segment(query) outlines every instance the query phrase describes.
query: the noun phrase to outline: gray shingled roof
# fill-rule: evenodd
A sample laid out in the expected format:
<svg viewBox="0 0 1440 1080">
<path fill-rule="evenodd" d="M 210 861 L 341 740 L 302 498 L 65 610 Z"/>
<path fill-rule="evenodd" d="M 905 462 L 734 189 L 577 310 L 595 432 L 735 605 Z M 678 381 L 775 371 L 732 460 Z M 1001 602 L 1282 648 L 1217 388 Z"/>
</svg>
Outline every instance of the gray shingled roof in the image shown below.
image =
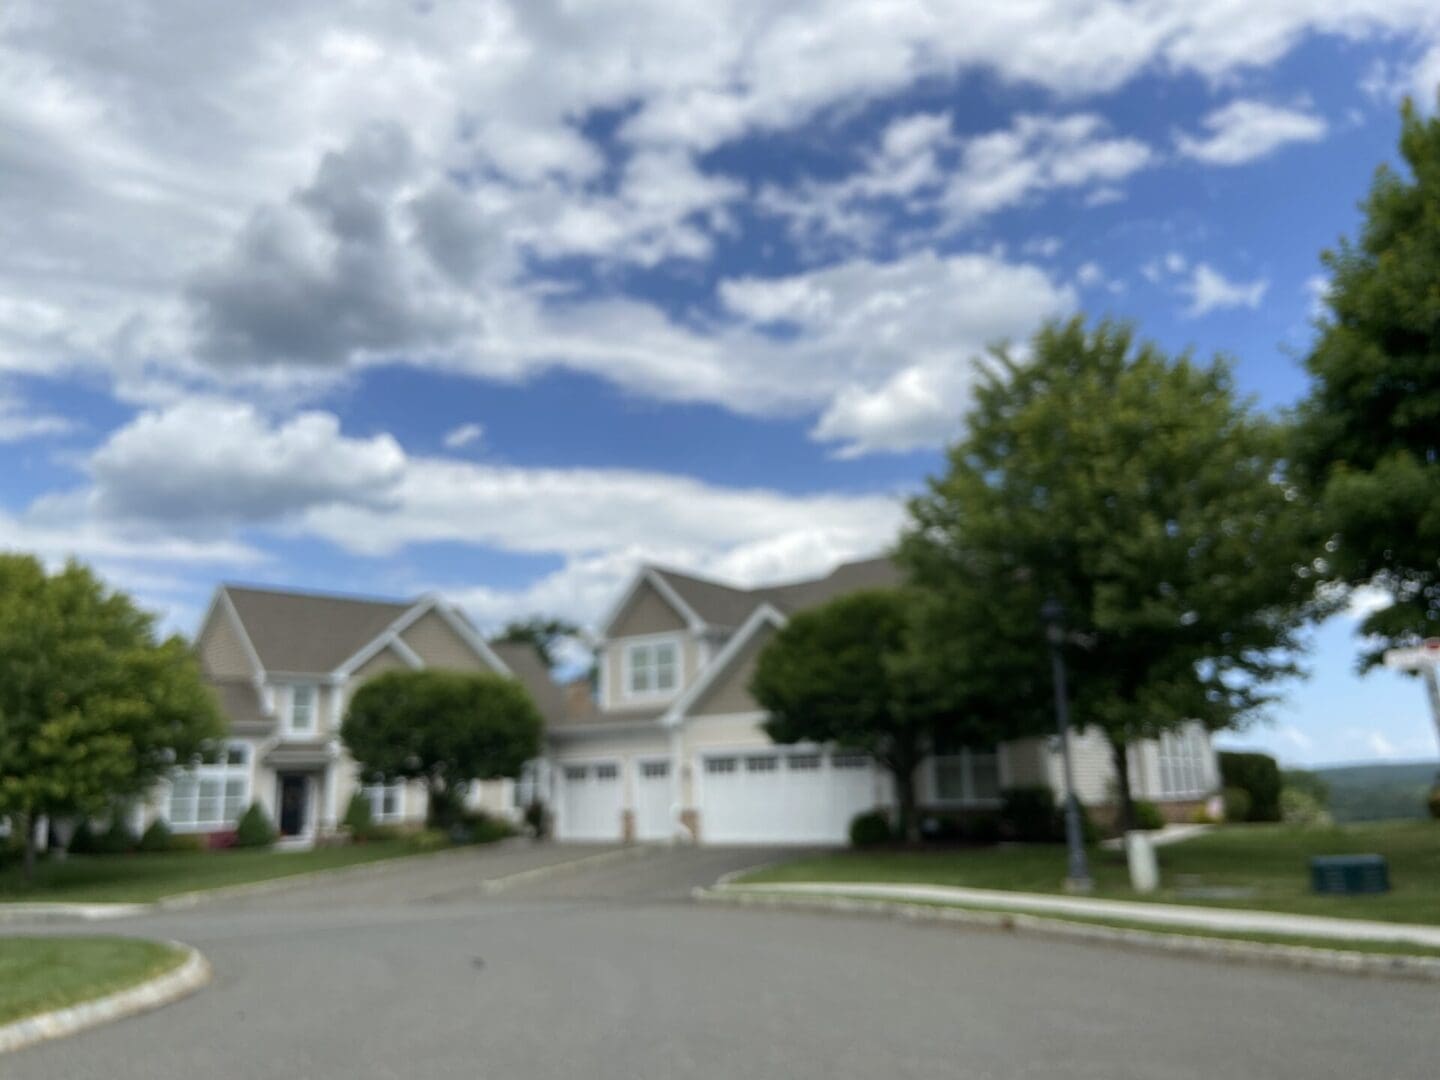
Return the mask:
<svg viewBox="0 0 1440 1080">
<path fill-rule="evenodd" d="M 555 682 L 535 648 L 530 643 L 493 641 L 489 643 L 493 651 L 530 693 L 547 726 L 560 722 L 565 713 L 564 688 Z"/>
<path fill-rule="evenodd" d="M 418 601 L 375 600 L 314 593 L 275 590 L 227 585 L 225 589 L 266 671 L 311 674 L 328 674 L 379 635 Z"/>
<path fill-rule="evenodd" d="M 888 555 L 842 564 L 824 577 L 747 590 L 661 568 L 654 569 L 696 613 L 709 624 L 720 627 L 738 628 L 762 603 L 770 603 L 787 614 L 803 610 L 857 590 L 898 586 L 902 580 L 901 570 Z"/>
</svg>

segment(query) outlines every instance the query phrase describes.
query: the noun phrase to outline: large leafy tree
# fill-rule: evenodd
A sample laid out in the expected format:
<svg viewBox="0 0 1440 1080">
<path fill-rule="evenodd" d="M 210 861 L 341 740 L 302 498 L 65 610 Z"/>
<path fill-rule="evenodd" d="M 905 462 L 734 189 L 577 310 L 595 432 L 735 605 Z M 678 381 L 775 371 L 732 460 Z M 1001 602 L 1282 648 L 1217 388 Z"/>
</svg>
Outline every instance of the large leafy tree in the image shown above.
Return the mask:
<svg viewBox="0 0 1440 1080">
<path fill-rule="evenodd" d="M 1423 119 L 1408 101 L 1403 108 L 1400 148 L 1409 176 L 1382 165 L 1363 206 L 1365 217 L 1357 242 L 1343 241 L 1322 256 L 1331 278 L 1317 339 L 1305 363 L 1314 379 L 1311 394 L 1301 407 L 1296 458 L 1322 498 L 1328 523 L 1335 529 L 1332 559 L 1338 575 L 1353 585 L 1367 584 L 1382 589 L 1393 603 L 1366 616 L 1362 628 L 1373 646 L 1362 657 L 1367 666 L 1378 661 L 1385 648 L 1440 634 L 1440 116 Z"/>
<path fill-rule="evenodd" d="M 1005 715 L 1015 731 L 1046 729 L 1052 716 L 1051 681 L 1039 612 L 1047 597 L 1057 598 L 1067 613 L 1065 644 L 1077 726 L 1099 728 L 1109 742 L 1118 780 L 1122 825 L 1134 822 L 1127 747 L 1194 719 L 1214 730 L 1241 724 L 1268 700 L 1267 684 L 1295 672 L 1299 629 L 1316 598 L 1312 517 L 1283 476 L 1284 434 L 1238 400 L 1225 364 L 1168 357 L 1152 345 L 1137 345 L 1129 327 L 1104 321 L 1091 330 L 1078 319 L 1044 328 L 1035 336 L 1028 361 L 1000 349 L 982 370 L 966 435 L 949 451 L 949 466 L 910 507 L 912 521 L 900 553 L 927 602 L 922 614 L 921 650 L 932 667 Z"/>
<path fill-rule="evenodd" d="M 850 594 L 794 616 L 761 650 L 749 689 L 756 700 L 770 715 L 763 727 L 779 743 L 810 741 L 866 751 L 894 777 L 900 834 L 911 841 L 918 837 L 915 776 L 918 765 L 942 743 L 994 741 L 980 726 L 983 714 L 954 708 L 954 695 L 939 693 L 927 679 L 928 669 L 918 665 L 911 647 L 911 618 L 917 599 L 903 590 L 870 590 Z"/>
<path fill-rule="evenodd" d="M 446 826 L 472 780 L 518 776 L 525 763 L 540 753 L 543 721 L 527 691 L 517 681 L 499 675 L 423 670 L 387 672 L 363 684 L 355 693 L 342 725 L 342 739 L 366 777 L 388 782 L 404 779 L 423 779 L 430 795 L 430 820 L 433 825 Z"/>
<path fill-rule="evenodd" d="M 180 761 L 187 760 L 224 733 L 222 719 L 187 645 L 178 637 L 157 641 L 153 618 L 137 608 L 126 594 L 108 589 L 86 568 L 73 562 L 51 576 L 34 557 L 0 554 L 0 812 L 16 820 L 24 835 L 26 877 L 33 872 L 37 820 L 43 815 L 95 814 L 125 798 L 141 795 Z"/>
</svg>

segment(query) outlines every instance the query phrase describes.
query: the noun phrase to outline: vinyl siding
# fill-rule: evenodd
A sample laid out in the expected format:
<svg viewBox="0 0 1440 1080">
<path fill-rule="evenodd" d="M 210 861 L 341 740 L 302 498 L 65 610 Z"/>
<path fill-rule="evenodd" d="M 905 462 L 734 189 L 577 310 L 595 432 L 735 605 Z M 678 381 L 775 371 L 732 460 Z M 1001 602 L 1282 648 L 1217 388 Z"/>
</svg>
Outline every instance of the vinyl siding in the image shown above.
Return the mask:
<svg viewBox="0 0 1440 1080">
<path fill-rule="evenodd" d="M 602 659 L 605 669 L 605 686 L 606 692 L 603 703 L 605 708 L 621 708 L 643 704 L 648 701 L 661 702 L 670 699 L 671 695 L 653 698 L 646 697 L 631 699 L 626 697 L 624 691 L 624 677 L 625 671 L 624 654 L 628 641 L 624 639 L 611 639 L 604 647 Z M 695 638 L 687 633 L 678 634 L 680 660 L 679 685 L 675 697 L 693 683 L 700 670 L 699 645 Z"/>
<path fill-rule="evenodd" d="M 490 667 L 446 622 L 437 612 L 430 611 L 415 622 L 401 634 L 402 641 L 419 655 L 427 667 L 466 671 L 490 671 Z"/>
<path fill-rule="evenodd" d="M 758 631 L 729 662 L 725 671 L 719 673 L 714 681 L 688 711 L 690 716 L 726 715 L 756 711 L 758 707 L 748 689 L 760 653 L 775 633 L 772 627 L 764 627 Z"/>
<path fill-rule="evenodd" d="M 397 653 L 387 647 L 356 669 L 349 684 L 352 688 L 377 675 L 393 670 L 410 670 L 409 666 Z"/>
<path fill-rule="evenodd" d="M 639 587 L 625 608 L 613 622 L 607 637 L 616 638 L 685 630 L 687 625 L 681 616 L 655 589 L 649 582 L 645 580 Z"/>
<path fill-rule="evenodd" d="M 196 649 L 202 669 L 205 673 L 220 678 L 246 678 L 255 674 L 248 653 L 229 613 L 221 604 L 215 604 L 208 621 L 198 637 Z"/>
</svg>

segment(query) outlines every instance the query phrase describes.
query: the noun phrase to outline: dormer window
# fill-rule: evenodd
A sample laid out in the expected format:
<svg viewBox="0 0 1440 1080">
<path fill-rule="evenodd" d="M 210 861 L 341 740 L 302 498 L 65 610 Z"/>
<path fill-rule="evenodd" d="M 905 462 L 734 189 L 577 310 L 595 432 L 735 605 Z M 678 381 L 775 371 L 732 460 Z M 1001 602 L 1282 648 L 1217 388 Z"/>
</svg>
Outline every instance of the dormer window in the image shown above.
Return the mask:
<svg viewBox="0 0 1440 1080">
<path fill-rule="evenodd" d="M 289 728 L 292 734 L 307 734 L 315 731 L 316 689 L 313 685 L 298 684 L 292 687 L 291 694 L 289 720 Z"/>
<path fill-rule="evenodd" d="M 679 682 L 679 644 L 672 640 L 628 644 L 626 648 L 626 696 L 641 697 L 671 694 L 677 689 Z"/>
</svg>

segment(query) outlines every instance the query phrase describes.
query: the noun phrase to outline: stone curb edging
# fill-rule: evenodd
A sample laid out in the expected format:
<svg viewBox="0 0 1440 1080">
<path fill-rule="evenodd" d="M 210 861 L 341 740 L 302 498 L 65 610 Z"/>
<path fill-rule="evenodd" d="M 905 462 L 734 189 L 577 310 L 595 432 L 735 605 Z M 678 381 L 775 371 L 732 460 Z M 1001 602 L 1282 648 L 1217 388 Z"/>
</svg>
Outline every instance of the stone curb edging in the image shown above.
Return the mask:
<svg viewBox="0 0 1440 1080">
<path fill-rule="evenodd" d="M 87 1029 L 161 1007 L 195 992 L 208 983 L 213 975 L 210 964 L 197 949 L 179 942 L 166 942 L 184 951 L 185 959 L 177 966 L 143 983 L 79 1004 L 31 1016 L 0 1027 L 0 1053 L 8 1053 L 40 1042 L 74 1034 Z"/>
<path fill-rule="evenodd" d="M 563 874 L 572 870 L 647 855 L 654 849 L 644 845 L 630 845 L 621 848 L 599 852 L 572 859 L 559 861 L 482 881 L 481 892 L 488 894 L 501 893 L 514 885 L 525 884 Z"/>
<path fill-rule="evenodd" d="M 920 922 L 937 922 L 1087 941 L 1144 951 L 1188 955 L 1222 962 L 1243 963 L 1335 972 L 1344 974 L 1440 981 L 1440 957 L 1371 954 L 1311 947 L 1167 933 L 1162 930 L 1139 930 L 1068 921 L 1061 918 L 970 908 L 926 905 L 893 901 L 787 894 L 778 892 L 754 893 L 729 892 L 722 888 L 698 888 L 691 894 L 698 902 L 838 914 L 859 914 Z"/>
</svg>

